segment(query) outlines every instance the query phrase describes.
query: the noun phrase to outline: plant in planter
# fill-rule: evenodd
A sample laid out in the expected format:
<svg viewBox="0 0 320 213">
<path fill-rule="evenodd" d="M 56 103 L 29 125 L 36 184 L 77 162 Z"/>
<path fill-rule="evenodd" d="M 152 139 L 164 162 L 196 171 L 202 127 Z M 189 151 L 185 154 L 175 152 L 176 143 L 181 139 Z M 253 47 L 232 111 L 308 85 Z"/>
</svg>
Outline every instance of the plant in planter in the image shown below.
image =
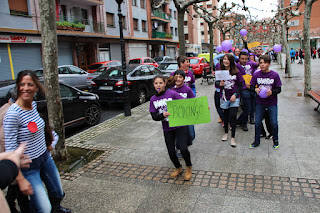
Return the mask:
<svg viewBox="0 0 320 213">
<path fill-rule="evenodd" d="M 85 29 L 85 25 L 81 23 L 72 23 L 73 30 L 79 31 L 83 31 Z"/>
<path fill-rule="evenodd" d="M 166 39 L 172 39 L 173 36 L 170 34 L 166 33 L 165 36 Z"/>
</svg>

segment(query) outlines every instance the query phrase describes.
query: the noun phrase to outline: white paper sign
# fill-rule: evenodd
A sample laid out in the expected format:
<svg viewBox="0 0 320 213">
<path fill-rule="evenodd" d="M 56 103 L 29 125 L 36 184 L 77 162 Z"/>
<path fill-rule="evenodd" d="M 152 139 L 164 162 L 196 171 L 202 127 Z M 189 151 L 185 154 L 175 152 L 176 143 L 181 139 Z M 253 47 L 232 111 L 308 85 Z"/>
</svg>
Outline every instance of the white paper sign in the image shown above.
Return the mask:
<svg viewBox="0 0 320 213">
<path fill-rule="evenodd" d="M 218 80 L 225 80 L 225 81 L 230 79 L 230 75 L 229 70 L 218 70 L 220 71 L 215 71 L 215 79 Z"/>
</svg>

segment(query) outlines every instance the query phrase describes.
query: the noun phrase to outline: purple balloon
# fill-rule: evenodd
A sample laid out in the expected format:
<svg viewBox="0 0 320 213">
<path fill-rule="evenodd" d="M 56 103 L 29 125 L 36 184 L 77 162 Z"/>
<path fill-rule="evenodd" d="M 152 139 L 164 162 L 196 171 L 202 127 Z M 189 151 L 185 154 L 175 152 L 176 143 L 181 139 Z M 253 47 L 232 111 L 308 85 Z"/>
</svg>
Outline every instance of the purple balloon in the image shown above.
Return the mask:
<svg viewBox="0 0 320 213">
<path fill-rule="evenodd" d="M 246 49 L 242 49 L 241 52 L 245 52 L 248 53 L 250 52 Z"/>
<path fill-rule="evenodd" d="M 246 36 L 247 34 L 247 30 L 245 29 L 241 29 L 240 32 L 241 37 L 242 36 Z"/>
<path fill-rule="evenodd" d="M 230 40 L 226 40 L 222 42 L 221 45 L 223 51 L 228 51 L 232 48 L 232 44 Z"/>
<path fill-rule="evenodd" d="M 268 89 L 266 87 L 262 87 L 260 91 L 259 96 L 262 98 L 267 98 L 267 93 Z"/>
<path fill-rule="evenodd" d="M 278 44 L 275 44 L 273 47 L 274 52 L 281 52 L 282 48 L 282 46 Z"/>
<path fill-rule="evenodd" d="M 220 52 L 222 51 L 222 48 L 219 44 L 216 48 L 217 51 Z"/>
</svg>

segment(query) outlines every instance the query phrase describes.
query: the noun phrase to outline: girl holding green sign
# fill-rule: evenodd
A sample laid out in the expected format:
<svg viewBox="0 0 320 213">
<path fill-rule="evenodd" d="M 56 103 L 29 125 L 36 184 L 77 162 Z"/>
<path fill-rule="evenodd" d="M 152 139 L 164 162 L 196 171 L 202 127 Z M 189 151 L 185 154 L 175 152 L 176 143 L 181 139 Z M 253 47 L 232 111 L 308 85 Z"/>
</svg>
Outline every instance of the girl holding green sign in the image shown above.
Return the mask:
<svg viewBox="0 0 320 213">
<path fill-rule="evenodd" d="M 183 97 L 173 90 L 166 90 L 166 84 L 165 77 L 159 75 L 154 78 L 153 84 L 157 93 L 157 94 L 151 97 L 150 102 L 150 106 L 149 110 L 154 121 L 162 121 L 162 125 L 164 134 L 165 141 L 167 148 L 169 156 L 175 167 L 174 171 L 171 173 L 170 178 L 176 178 L 182 171 L 182 166 L 179 161 L 176 155 L 175 147 L 176 139 L 183 157 L 187 166 L 185 172 L 184 180 L 190 180 L 192 175 L 192 165 L 190 155 L 187 144 L 187 126 L 175 127 L 169 127 L 168 116 L 171 114 L 167 112 L 167 101 L 179 99 L 183 99 Z"/>
</svg>

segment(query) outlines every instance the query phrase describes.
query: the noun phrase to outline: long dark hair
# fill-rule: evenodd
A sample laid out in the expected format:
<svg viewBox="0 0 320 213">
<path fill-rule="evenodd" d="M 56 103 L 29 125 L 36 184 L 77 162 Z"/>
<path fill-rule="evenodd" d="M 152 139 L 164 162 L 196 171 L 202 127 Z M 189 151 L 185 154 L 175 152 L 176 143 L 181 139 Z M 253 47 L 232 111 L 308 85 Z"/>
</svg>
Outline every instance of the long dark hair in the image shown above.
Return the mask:
<svg viewBox="0 0 320 213">
<path fill-rule="evenodd" d="M 236 67 L 234 57 L 232 54 L 225 54 L 223 58 L 227 57 L 230 63 L 230 71 L 229 69 L 230 75 L 236 75 L 238 73 L 238 69 Z M 226 70 L 224 63 L 222 62 L 220 69 L 222 70 Z"/>
<path fill-rule="evenodd" d="M 22 80 L 24 76 L 30 76 L 38 89 L 42 94 L 44 94 L 46 93 L 46 89 L 45 88 L 41 83 L 36 75 L 34 71 L 30 70 L 23 70 L 19 72 L 17 76 L 15 90 L 18 99 L 20 95 L 20 93 L 19 88 Z"/>
</svg>

